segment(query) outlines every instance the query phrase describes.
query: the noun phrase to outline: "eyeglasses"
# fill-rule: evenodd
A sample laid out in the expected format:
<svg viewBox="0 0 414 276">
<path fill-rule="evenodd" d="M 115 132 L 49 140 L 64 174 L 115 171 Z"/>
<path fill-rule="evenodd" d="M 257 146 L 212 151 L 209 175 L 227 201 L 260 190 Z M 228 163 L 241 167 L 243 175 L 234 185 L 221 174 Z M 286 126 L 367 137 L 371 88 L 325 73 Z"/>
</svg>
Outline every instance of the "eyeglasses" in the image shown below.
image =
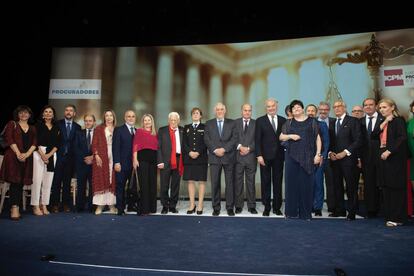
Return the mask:
<svg viewBox="0 0 414 276">
<path fill-rule="evenodd" d="M 363 112 L 363 110 L 352 110 L 352 113 L 361 112 Z"/>
</svg>

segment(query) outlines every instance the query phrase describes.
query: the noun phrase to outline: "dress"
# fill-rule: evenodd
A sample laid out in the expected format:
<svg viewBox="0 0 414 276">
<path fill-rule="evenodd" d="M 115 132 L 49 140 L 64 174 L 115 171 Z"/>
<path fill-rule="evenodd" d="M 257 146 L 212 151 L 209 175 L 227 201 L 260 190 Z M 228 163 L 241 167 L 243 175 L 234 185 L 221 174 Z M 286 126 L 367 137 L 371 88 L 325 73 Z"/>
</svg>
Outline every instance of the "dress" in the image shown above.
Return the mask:
<svg viewBox="0 0 414 276">
<path fill-rule="evenodd" d="M 282 134 L 297 134 L 302 138 L 297 141 L 289 140 L 285 144 L 287 148 L 285 155 L 285 213 L 287 217 L 306 219 L 310 219 L 312 210 L 313 200 L 313 186 L 316 168 L 313 162 L 316 151 L 316 140 L 319 130 L 317 121 L 313 118 L 308 117 L 307 119 L 301 122 L 294 119 L 287 120 L 282 129 Z"/>
<path fill-rule="evenodd" d="M 207 148 L 204 141 L 204 133 L 205 125 L 201 123 L 196 126 L 198 127 L 193 127 L 193 124 L 189 124 L 184 126 L 183 140 L 183 157 L 184 169 L 183 180 L 203 181 L 207 181 Z M 189 155 L 190 150 L 201 153 L 197 159 L 192 159 Z"/>
<path fill-rule="evenodd" d="M 103 125 L 99 125 L 101 126 L 96 127 L 92 143 L 92 152 L 99 155 L 102 160 L 102 167 L 98 167 L 96 163 L 96 159 L 94 159 L 92 167 L 92 176 L 93 198 L 93 204 L 100 205 L 113 205 L 116 203 L 115 188 L 115 176 L 113 168 L 112 145 L 112 133 Z"/>
<path fill-rule="evenodd" d="M 17 156 L 9 146 L 5 150 L 4 158 L 0 172 L 0 180 L 10 183 L 20 183 L 24 185 L 32 185 L 33 167 L 33 160 L 32 156 L 28 157 L 25 162 L 18 161 Z M 9 121 L 6 126 L 5 137 L 7 145 L 16 144 L 18 148 L 21 152 L 25 152 L 33 145 L 37 146 L 36 131 L 33 126 L 29 126 L 29 129 L 25 138 L 28 139 L 28 147 L 25 147 L 23 137 L 24 132 L 23 131 L 18 123 L 14 121 Z"/>
</svg>

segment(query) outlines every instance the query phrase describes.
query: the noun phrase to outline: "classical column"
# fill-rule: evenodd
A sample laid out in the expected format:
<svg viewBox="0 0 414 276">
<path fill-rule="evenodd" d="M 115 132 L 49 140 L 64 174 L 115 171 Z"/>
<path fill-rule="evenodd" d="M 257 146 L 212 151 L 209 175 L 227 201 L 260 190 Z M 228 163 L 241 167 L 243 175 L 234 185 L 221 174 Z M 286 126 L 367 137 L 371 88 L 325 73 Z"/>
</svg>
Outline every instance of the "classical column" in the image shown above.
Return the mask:
<svg viewBox="0 0 414 276">
<path fill-rule="evenodd" d="M 265 101 L 268 97 L 268 93 L 267 80 L 268 72 L 266 69 L 265 71 L 257 72 L 252 75 L 252 82 L 249 90 L 248 97 L 248 101 L 252 106 L 252 118 L 256 118 L 263 115 L 265 112 Z"/>
<path fill-rule="evenodd" d="M 113 108 L 116 113 L 119 123 L 123 123 L 124 114 L 127 109 L 133 109 L 132 103 L 134 98 L 135 84 L 136 55 L 136 48 L 132 47 L 118 47 L 118 48 L 115 78 L 114 104 Z"/>
<path fill-rule="evenodd" d="M 86 48 L 85 51 L 86 56 L 85 58 L 87 62 L 85 63 L 84 72 L 90 79 L 102 79 L 103 49 L 101 48 Z M 101 120 L 102 113 L 101 108 L 102 93 L 104 93 L 104 90 L 102 86 L 102 81 L 101 84 L 101 100 L 87 100 L 85 106 L 81 106 L 85 110 L 79 110 L 77 115 L 78 119 L 83 119 L 83 117 L 86 113 L 90 114 L 94 114 L 97 120 Z"/>
<path fill-rule="evenodd" d="M 224 104 L 226 105 L 227 109 L 226 117 L 233 119 L 235 119 L 241 117 L 241 106 L 245 101 L 245 92 L 244 94 L 245 89 L 243 85 L 242 80 L 240 76 L 232 76 L 229 83 L 225 97 L 225 100 Z"/>
<path fill-rule="evenodd" d="M 168 121 L 168 115 L 172 110 L 173 79 L 173 50 L 168 47 L 159 47 L 159 53 L 156 77 L 155 117 L 155 121 L 158 126 L 166 125 Z"/>
<path fill-rule="evenodd" d="M 205 112 L 205 114 L 208 114 L 209 119 L 214 118 L 215 116 L 214 107 L 217 102 L 221 102 L 223 101 L 223 97 L 222 86 L 223 86 L 222 81 L 222 73 L 217 70 L 213 69 L 212 74 L 210 80 L 209 89 L 210 89 L 209 93 L 209 97 L 208 112 Z"/>
<path fill-rule="evenodd" d="M 298 99 L 299 95 L 299 69 L 301 64 L 300 62 L 296 62 L 294 63 L 286 64 L 284 67 L 286 68 L 288 75 L 288 79 L 289 95 L 291 100 L 296 99 Z M 281 108 L 285 108 L 283 107 L 278 107 Z"/>
<path fill-rule="evenodd" d="M 186 85 L 185 108 L 185 114 L 182 114 L 183 119 L 190 117 L 190 112 L 193 107 L 199 107 L 200 103 L 200 97 L 202 97 L 200 82 L 200 66 L 199 62 L 193 59 L 189 58 L 188 61 L 188 66 L 186 74 Z"/>
</svg>

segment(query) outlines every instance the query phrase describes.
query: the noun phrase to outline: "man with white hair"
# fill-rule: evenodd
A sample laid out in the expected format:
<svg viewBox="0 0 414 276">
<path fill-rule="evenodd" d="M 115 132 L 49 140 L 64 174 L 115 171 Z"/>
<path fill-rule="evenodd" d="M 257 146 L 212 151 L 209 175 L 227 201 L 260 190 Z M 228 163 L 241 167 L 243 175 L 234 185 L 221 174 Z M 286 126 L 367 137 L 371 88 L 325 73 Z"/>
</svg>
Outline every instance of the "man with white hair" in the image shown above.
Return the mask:
<svg viewBox="0 0 414 276">
<path fill-rule="evenodd" d="M 261 184 L 262 202 L 265 208 L 262 216 L 269 216 L 271 208 L 273 206 L 273 213 L 280 217 L 284 214 L 280 211 L 282 204 L 282 184 L 284 160 L 284 150 L 280 143 L 279 138 L 283 124 L 286 122 L 286 119 L 277 115 L 278 102 L 274 99 L 267 99 L 265 103 L 266 113 L 265 115 L 260 117 L 256 120 L 255 139 L 255 149 L 257 160 L 260 165 Z"/>
<path fill-rule="evenodd" d="M 178 200 L 180 184 L 180 178 L 183 173 L 183 164 L 182 160 L 181 149 L 183 134 L 183 128 L 179 126 L 180 118 L 179 114 L 176 112 L 171 112 L 168 116 L 169 125 L 159 128 L 158 135 L 158 144 L 159 148 L 157 152 L 157 165 L 160 170 L 160 197 L 163 208 L 162 209 L 161 214 L 166 214 L 169 212 L 174 213 L 178 213 L 176 206 Z"/>
<path fill-rule="evenodd" d="M 204 139 L 208 149 L 208 160 L 210 168 L 212 191 L 212 198 L 213 216 L 217 216 L 220 214 L 221 204 L 221 175 L 222 169 L 224 169 L 225 179 L 225 193 L 227 214 L 230 216 L 235 216 L 234 209 L 235 204 L 234 199 L 234 176 L 235 156 L 237 140 L 237 136 L 235 130 L 235 124 L 233 120 L 225 118 L 226 108 L 223 103 L 216 103 L 215 110 L 216 118 L 210 120 L 206 122 Z"/>
</svg>

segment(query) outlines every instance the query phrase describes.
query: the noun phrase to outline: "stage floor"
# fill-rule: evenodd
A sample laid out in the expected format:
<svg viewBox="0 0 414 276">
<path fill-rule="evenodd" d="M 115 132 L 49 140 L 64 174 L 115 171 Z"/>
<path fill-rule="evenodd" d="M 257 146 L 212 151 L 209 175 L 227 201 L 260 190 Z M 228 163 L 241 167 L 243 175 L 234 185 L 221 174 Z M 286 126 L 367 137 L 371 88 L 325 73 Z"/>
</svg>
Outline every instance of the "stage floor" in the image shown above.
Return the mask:
<svg viewBox="0 0 414 276">
<path fill-rule="evenodd" d="M 97 216 L 90 213 L 59 213 L 41 217 L 37 217 L 27 213 L 20 221 L 14 222 L 3 216 L 0 220 L 0 275 L 24 275 L 29 273 L 36 275 L 235 275 L 335 275 L 335 269 L 344 271 L 349 275 L 411 275 L 414 270 L 414 226 L 412 221 L 405 226 L 392 228 L 385 227 L 383 219 L 358 219 L 354 221 L 348 221 L 344 219 L 327 219 L 326 215 L 320 219 L 308 221 L 296 219 L 283 219 L 272 214 L 268 217 L 262 217 L 260 202 L 258 206 L 259 215 L 252 216 L 246 210 L 240 215 L 228 217 L 224 210 L 219 217 L 211 217 L 211 202 L 205 203 L 205 213 L 201 216 L 185 214 L 189 203 L 183 201 L 178 206 L 179 214 L 141 216 L 131 215 L 122 216 L 110 215 Z"/>
</svg>

